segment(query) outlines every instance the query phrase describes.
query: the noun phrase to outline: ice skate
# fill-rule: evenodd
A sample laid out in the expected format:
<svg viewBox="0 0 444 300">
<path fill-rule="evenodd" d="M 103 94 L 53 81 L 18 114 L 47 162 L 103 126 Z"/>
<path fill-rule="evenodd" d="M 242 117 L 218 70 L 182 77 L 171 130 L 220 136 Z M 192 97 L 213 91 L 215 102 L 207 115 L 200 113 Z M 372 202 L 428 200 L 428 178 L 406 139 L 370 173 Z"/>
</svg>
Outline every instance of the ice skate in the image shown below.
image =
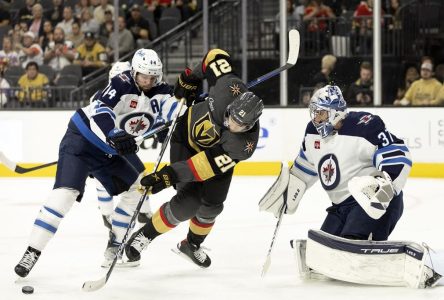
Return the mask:
<svg viewBox="0 0 444 300">
<path fill-rule="evenodd" d="M 132 235 L 127 244 L 125 248 L 125 253 L 127 257 L 125 264 L 136 266 L 140 264 L 141 254 L 142 251 L 147 248 L 148 245 L 150 244 L 151 240 L 144 235 L 143 231 L 143 227 L 142 227 Z"/>
<path fill-rule="evenodd" d="M 15 266 L 15 272 L 18 276 L 22 277 L 26 277 L 29 273 L 36 263 L 41 253 L 40 251 L 33 248 L 29 246 L 26 251 L 19 263 Z"/>
<path fill-rule="evenodd" d="M 172 249 L 175 253 L 191 261 L 195 264 L 202 268 L 208 268 L 211 264 L 211 260 L 210 258 L 204 250 L 203 247 L 199 247 L 191 243 L 189 243 L 186 239 L 181 242 L 177 244 L 177 249 Z"/>
</svg>

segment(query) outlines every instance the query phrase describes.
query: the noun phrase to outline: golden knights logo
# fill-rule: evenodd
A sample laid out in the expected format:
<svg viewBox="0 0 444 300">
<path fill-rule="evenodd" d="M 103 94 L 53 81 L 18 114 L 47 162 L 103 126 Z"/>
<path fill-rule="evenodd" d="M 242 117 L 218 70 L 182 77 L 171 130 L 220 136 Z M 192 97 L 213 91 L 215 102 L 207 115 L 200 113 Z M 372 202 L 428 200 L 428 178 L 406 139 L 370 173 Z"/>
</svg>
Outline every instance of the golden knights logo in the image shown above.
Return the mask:
<svg viewBox="0 0 444 300">
<path fill-rule="evenodd" d="M 206 148 L 211 147 L 219 141 L 221 135 L 217 131 L 214 125 L 208 112 L 204 116 L 194 123 L 192 130 L 193 137 L 195 142 L 200 146 Z"/>
</svg>

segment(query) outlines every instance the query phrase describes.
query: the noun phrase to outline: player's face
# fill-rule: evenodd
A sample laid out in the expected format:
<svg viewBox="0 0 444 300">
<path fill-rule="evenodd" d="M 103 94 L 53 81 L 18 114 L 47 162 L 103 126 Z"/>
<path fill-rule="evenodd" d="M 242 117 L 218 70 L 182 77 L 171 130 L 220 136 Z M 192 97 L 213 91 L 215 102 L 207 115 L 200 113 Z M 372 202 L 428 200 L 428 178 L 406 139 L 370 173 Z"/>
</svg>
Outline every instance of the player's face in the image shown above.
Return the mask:
<svg viewBox="0 0 444 300">
<path fill-rule="evenodd" d="M 136 82 L 141 89 L 145 91 L 147 91 L 151 89 L 155 84 L 157 79 L 157 76 L 149 75 L 138 73 L 137 72 L 136 78 Z"/>
<path fill-rule="evenodd" d="M 314 123 L 318 125 L 323 123 L 327 121 L 328 121 L 329 116 L 328 115 L 328 111 L 319 109 L 312 111 L 312 119 Z"/>
<path fill-rule="evenodd" d="M 238 123 L 230 116 L 228 118 L 227 126 L 230 131 L 230 132 L 234 133 L 238 133 L 247 131 L 247 127 Z"/>
</svg>

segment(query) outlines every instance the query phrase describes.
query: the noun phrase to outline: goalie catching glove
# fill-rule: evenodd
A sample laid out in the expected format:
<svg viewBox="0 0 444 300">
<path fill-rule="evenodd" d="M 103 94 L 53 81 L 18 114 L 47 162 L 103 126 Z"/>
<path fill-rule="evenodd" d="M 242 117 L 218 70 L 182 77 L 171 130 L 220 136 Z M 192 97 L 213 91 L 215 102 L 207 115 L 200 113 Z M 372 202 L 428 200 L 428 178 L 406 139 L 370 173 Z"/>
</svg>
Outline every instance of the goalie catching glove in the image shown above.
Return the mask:
<svg viewBox="0 0 444 300">
<path fill-rule="evenodd" d="M 174 170 L 169 166 L 165 166 L 159 171 L 150 174 L 146 176 L 141 179 L 140 184 L 147 189 L 153 194 L 155 194 L 177 183 L 177 176 Z"/>
<path fill-rule="evenodd" d="M 358 203 L 369 216 L 374 219 L 380 219 L 384 214 L 395 194 L 395 191 L 390 177 L 388 173 L 378 171 L 368 176 L 354 177 L 348 183 L 348 188 L 351 194 Z"/>
<path fill-rule="evenodd" d="M 274 214 L 275 217 L 279 217 L 281 211 L 285 208 L 284 213 L 289 214 L 294 214 L 303 195 L 306 189 L 306 183 L 291 173 L 286 163 L 282 161 L 281 166 L 281 170 L 280 174 L 274 183 L 258 203 L 260 211 L 266 211 Z"/>
</svg>

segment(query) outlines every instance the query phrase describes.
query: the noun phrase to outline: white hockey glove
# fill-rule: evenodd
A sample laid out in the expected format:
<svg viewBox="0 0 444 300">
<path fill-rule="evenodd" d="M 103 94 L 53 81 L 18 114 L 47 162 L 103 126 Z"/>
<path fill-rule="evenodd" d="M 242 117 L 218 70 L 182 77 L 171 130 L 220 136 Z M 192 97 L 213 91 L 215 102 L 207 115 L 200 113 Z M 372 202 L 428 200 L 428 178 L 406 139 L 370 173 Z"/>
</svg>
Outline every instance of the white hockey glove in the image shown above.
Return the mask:
<svg viewBox="0 0 444 300">
<path fill-rule="evenodd" d="M 389 173 L 377 171 L 376 173 L 369 176 L 353 177 L 348 183 L 348 188 L 351 194 L 369 216 L 374 219 L 379 219 L 384 214 L 395 194 L 394 188 Z"/>
<path fill-rule="evenodd" d="M 285 204 L 285 209 L 284 213 L 289 214 L 294 214 L 305 191 L 307 185 L 302 180 L 290 173 L 287 164 L 283 162 L 281 165 L 281 172 L 275 182 L 258 203 L 260 211 L 266 211 L 274 214 L 275 217 L 279 217 L 281 211 Z"/>
</svg>

